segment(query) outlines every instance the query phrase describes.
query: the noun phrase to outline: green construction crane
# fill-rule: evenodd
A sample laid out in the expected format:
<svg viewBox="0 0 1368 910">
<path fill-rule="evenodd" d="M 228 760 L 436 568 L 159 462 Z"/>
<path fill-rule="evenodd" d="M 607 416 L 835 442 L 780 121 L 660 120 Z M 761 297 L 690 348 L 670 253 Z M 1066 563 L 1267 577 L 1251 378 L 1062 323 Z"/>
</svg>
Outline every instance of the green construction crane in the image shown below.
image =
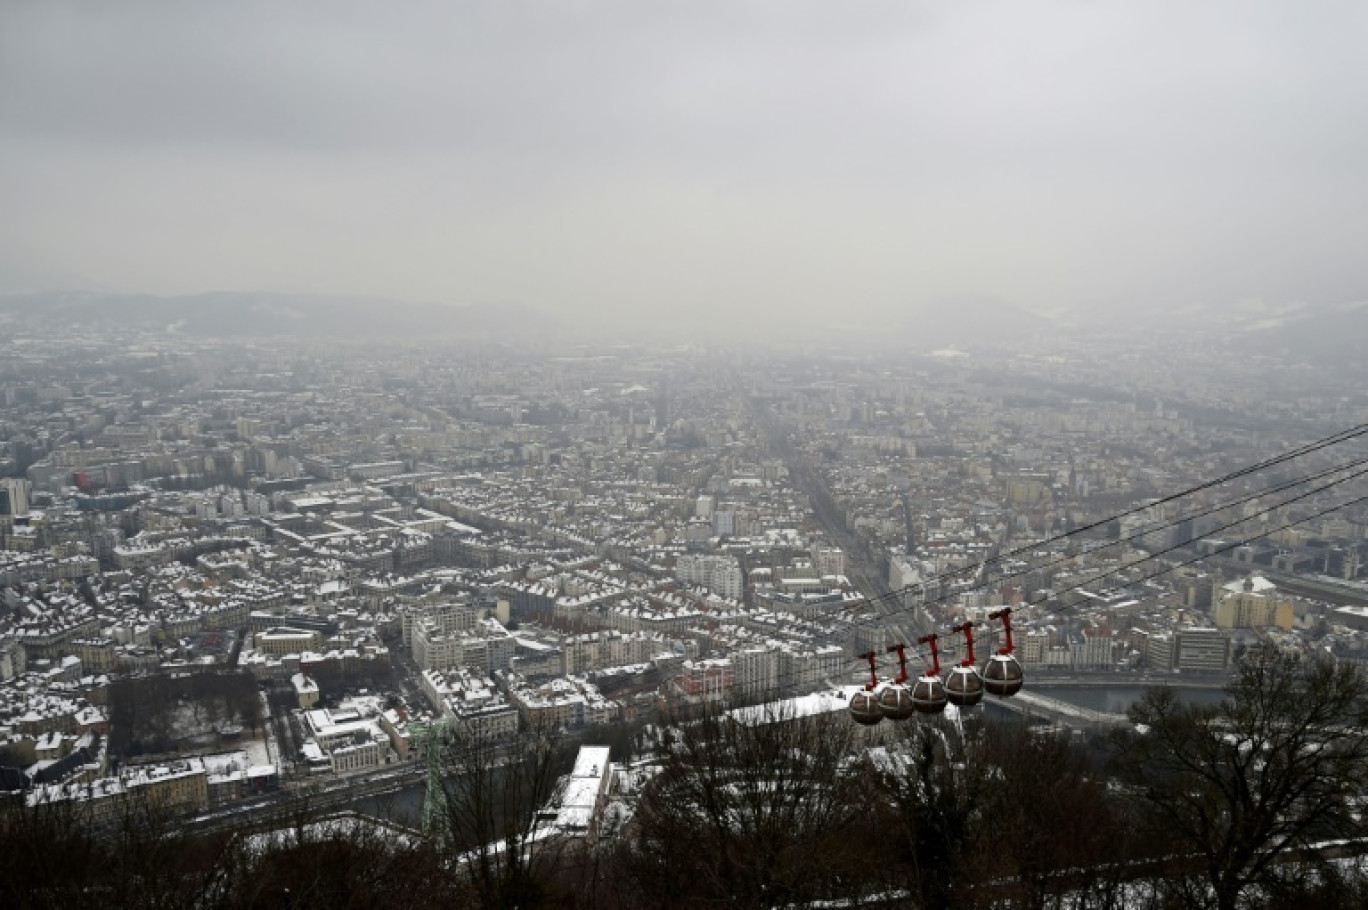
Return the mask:
<svg viewBox="0 0 1368 910">
<path fill-rule="evenodd" d="M 422 814 L 422 829 L 429 838 L 444 839 L 447 832 L 448 820 L 446 794 L 441 777 L 441 756 L 449 737 L 448 723 L 444 718 L 418 727 L 414 730 L 414 741 L 420 750 L 426 765 L 426 783 Z"/>
</svg>

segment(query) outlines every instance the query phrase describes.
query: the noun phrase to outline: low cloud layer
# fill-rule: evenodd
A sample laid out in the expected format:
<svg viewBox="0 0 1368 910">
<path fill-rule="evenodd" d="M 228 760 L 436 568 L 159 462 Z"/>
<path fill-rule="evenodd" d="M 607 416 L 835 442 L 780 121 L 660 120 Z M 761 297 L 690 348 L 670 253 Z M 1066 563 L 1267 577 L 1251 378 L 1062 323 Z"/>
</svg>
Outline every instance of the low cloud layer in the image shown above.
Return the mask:
<svg viewBox="0 0 1368 910">
<path fill-rule="evenodd" d="M 704 319 L 867 319 L 964 294 L 1002 299 L 1043 311 L 1067 307 L 1111 312 L 1248 299 L 1336 301 L 1365 296 L 1362 240 L 1368 232 L 1368 58 L 1361 52 L 1368 11 L 1361 3 L 825 3 L 791 0 L 759 3 L 8 3 L 0 15 L 0 290 L 75 288 L 179 294 L 220 288 L 363 294 L 463 303 L 520 302 L 569 319 L 689 311 Z"/>
</svg>

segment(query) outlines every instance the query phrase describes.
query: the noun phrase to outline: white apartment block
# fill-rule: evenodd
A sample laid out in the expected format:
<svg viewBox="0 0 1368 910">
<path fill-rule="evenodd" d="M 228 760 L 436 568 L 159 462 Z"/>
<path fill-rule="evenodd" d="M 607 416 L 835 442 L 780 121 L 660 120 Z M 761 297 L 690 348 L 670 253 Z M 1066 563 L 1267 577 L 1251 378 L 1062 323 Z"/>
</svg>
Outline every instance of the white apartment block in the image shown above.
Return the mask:
<svg viewBox="0 0 1368 910">
<path fill-rule="evenodd" d="M 846 561 L 844 552 L 836 547 L 824 548 L 819 547 L 812 550 L 813 561 L 819 575 L 826 576 L 833 576 L 844 575 L 846 571 Z"/>
<path fill-rule="evenodd" d="M 563 658 L 563 672 L 567 674 L 581 674 L 602 668 L 644 663 L 659 652 L 671 650 L 670 642 L 665 637 L 642 631 L 624 633 L 615 629 L 564 637 L 561 643 L 561 650 Z"/>
<path fill-rule="evenodd" d="M 684 554 L 679 557 L 676 564 L 676 577 L 687 584 L 703 586 L 712 592 L 733 600 L 740 600 L 744 593 L 744 577 L 738 560 L 729 556 Z"/>
<path fill-rule="evenodd" d="M 465 632 L 473 630 L 480 611 L 471 604 L 460 601 L 412 605 L 401 608 L 401 630 L 403 643 L 408 647 L 412 647 L 413 630 L 418 624 L 426 622 L 443 632 Z"/>
<path fill-rule="evenodd" d="M 573 727 L 608 723 L 617 719 L 620 709 L 619 703 L 605 698 L 594 685 L 586 680 L 571 677 L 552 680 L 534 687 L 518 680 L 511 680 L 508 692 L 509 698 L 530 725 L 549 724 L 560 727 Z"/>
<path fill-rule="evenodd" d="M 515 650 L 515 640 L 496 619 L 483 619 L 468 631 L 446 631 L 435 621 L 424 620 L 417 623 L 412 630 L 412 657 L 420 668 L 426 670 L 442 670 L 455 667 L 470 667 L 485 672 L 508 669 Z"/>
<path fill-rule="evenodd" d="M 427 670 L 422 673 L 420 683 L 422 690 L 443 716 L 457 723 L 459 729 L 478 738 L 504 738 L 517 732 L 519 720 L 518 710 L 495 688 L 494 681 L 485 675 L 464 670 L 442 671 Z"/>
<path fill-rule="evenodd" d="M 787 648 L 779 651 L 779 671 L 781 682 L 799 691 L 821 688 L 828 683 L 837 683 L 842 680 L 846 664 L 845 651 L 840 645 L 817 646 L 812 650 L 791 650 Z"/>
<path fill-rule="evenodd" d="M 1077 656 L 1076 666 L 1085 668 L 1104 669 L 1111 669 L 1114 663 L 1113 654 L 1113 638 L 1108 630 L 1097 630 L 1083 633 L 1082 645 Z"/>
<path fill-rule="evenodd" d="M 753 646 L 734 652 L 730 656 L 735 675 L 735 684 L 739 695 L 744 698 L 776 695 L 781 682 L 781 650 L 775 647 L 763 646 Z"/>
</svg>

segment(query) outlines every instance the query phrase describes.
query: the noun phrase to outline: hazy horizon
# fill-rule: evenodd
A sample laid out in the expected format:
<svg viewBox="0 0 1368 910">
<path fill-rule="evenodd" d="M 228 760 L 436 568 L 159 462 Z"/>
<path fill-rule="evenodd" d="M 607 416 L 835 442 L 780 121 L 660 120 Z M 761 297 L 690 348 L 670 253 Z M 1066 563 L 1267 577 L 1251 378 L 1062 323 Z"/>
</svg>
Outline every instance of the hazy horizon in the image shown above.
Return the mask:
<svg viewBox="0 0 1368 910">
<path fill-rule="evenodd" d="M 868 321 L 960 300 L 996 301 L 1039 314 L 1344 302 L 1367 299 L 1360 246 L 1368 231 L 1368 59 L 1360 52 L 1368 10 L 1355 3 L 1076 4 L 798 3 L 419 4 L 396 11 L 317 4 L 8 4 L 0 18 L 0 292 L 76 290 L 177 296 L 218 290 L 379 297 L 457 305 L 520 304 L 568 321 L 704 319 L 718 323 Z"/>
</svg>

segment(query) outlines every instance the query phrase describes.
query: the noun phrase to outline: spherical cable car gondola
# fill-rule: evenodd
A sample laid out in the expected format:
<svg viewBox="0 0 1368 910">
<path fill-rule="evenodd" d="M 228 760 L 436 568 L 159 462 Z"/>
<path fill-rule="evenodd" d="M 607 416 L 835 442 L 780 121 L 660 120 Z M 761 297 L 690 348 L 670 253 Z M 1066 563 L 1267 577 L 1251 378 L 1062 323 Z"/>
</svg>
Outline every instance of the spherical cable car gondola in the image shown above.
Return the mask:
<svg viewBox="0 0 1368 910">
<path fill-rule="evenodd" d="M 870 726 L 878 724 L 884 718 L 879 699 L 879 694 L 875 691 L 879 685 L 875 652 L 870 651 L 858 656 L 869 661 L 871 680 L 864 688 L 851 696 L 849 709 L 852 719 L 861 725 Z"/>
<path fill-rule="evenodd" d="M 918 639 L 918 644 L 929 644 L 933 663 L 932 669 L 918 678 L 912 688 L 911 700 L 916 712 L 934 715 L 943 712 L 947 704 L 947 697 L 944 685 L 941 679 L 936 634 L 930 634 Z"/>
<path fill-rule="evenodd" d="M 984 680 L 977 668 L 974 653 L 974 643 L 971 623 L 966 622 L 952 627 L 952 632 L 962 634 L 965 640 L 966 657 L 950 671 L 945 682 L 946 695 L 950 703 L 960 707 L 970 707 L 978 704 L 982 699 L 985 685 Z"/>
<path fill-rule="evenodd" d="M 1013 655 L 1014 647 L 1010 617 L 1010 607 L 989 614 L 989 619 L 1002 619 L 1006 636 L 1006 646 L 1000 649 L 987 663 L 983 671 L 983 680 L 986 691 L 1000 697 L 1008 697 L 1014 695 L 1023 687 L 1024 673 L 1020 664 Z"/>
<path fill-rule="evenodd" d="M 884 716 L 894 721 L 908 720 L 916 711 L 911 693 L 906 684 L 909 678 L 906 666 L 905 645 L 901 643 L 887 647 L 887 652 L 897 652 L 899 659 L 899 675 L 890 683 L 883 686 L 879 694 L 879 706 Z"/>
</svg>

